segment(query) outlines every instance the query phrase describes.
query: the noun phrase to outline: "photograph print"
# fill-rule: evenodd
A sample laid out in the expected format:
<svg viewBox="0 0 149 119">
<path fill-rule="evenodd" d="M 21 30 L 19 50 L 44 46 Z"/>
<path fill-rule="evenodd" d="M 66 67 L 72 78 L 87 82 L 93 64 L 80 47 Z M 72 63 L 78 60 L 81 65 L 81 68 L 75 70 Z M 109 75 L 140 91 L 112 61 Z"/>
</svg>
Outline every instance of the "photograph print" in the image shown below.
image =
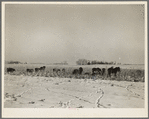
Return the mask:
<svg viewBox="0 0 149 119">
<path fill-rule="evenodd" d="M 129 109 L 137 111 L 134 115 L 148 115 L 147 111 L 148 91 L 148 78 L 147 69 L 148 65 L 147 46 L 147 2 L 2 2 L 2 84 L 2 101 L 3 115 L 8 116 L 16 115 L 18 116 L 22 113 L 13 113 L 15 109 L 19 110 L 23 109 L 27 111 L 36 109 L 43 110 L 43 109 L 52 110 L 49 115 L 61 109 L 65 117 L 70 116 L 70 111 L 76 113 L 76 116 L 83 114 L 84 116 L 90 114 L 94 116 L 91 110 L 94 110 L 95 115 L 98 117 L 106 115 L 106 111 L 110 111 L 109 115 L 116 109 L 119 111 L 125 109 L 131 116 Z M 122 114 L 126 111 L 121 111 L 121 113 L 115 113 L 118 115 Z M 98 113 L 103 109 L 105 113 Z"/>
</svg>

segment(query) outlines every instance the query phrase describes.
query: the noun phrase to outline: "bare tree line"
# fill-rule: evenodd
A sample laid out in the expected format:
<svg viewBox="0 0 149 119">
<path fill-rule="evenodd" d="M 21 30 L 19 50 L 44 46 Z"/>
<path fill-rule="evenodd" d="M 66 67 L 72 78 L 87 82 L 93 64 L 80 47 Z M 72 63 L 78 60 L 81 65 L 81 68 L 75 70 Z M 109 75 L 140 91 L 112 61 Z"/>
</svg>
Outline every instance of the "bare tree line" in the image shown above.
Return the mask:
<svg viewBox="0 0 149 119">
<path fill-rule="evenodd" d="M 102 61 L 94 60 L 80 59 L 76 61 L 76 64 L 79 65 L 88 65 L 101 64 L 106 64 L 115 65 L 117 63 L 112 61 L 110 62 Z"/>
</svg>

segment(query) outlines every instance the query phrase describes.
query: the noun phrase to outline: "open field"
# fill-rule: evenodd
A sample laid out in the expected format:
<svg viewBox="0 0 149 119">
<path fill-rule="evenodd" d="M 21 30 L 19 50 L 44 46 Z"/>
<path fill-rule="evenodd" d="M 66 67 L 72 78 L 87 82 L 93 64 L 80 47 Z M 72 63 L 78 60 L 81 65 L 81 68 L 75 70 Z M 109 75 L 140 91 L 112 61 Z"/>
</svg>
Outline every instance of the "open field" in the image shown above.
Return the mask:
<svg viewBox="0 0 149 119">
<path fill-rule="evenodd" d="M 50 65 L 32 64 L 6 64 L 5 67 L 5 74 L 7 74 L 6 69 L 9 67 L 14 68 L 16 71 L 13 73 L 10 74 L 15 75 L 32 76 L 48 77 L 52 77 L 69 78 L 76 78 L 80 79 L 84 78 L 91 79 L 93 78 L 96 79 L 102 78 L 108 80 L 116 80 L 133 81 L 135 80 L 139 81 L 144 82 L 144 65 L 80 65 L 82 66 L 76 65 Z M 103 69 L 101 68 L 106 68 L 106 70 L 112 66 L 115 67 L 119 67 L 121 68 L 121 72 L 116 76 L 118 77 L 107 77 L 107 73 L 105 72 L 106 73 L 102 76 L 100 75 L 92 76 L 91 74 L 92 72 L 92 68 L 98 68 L 96 67 Z M 46 66 L 45 70 L 41 72 L 36 72 L 28 73 L 27 74 L 26 69 L 31 69 L 35 70 L 35 68 L 38 68 L 42 66 Z M 82 67 L 83 69 L 82 75 L 73 75 L 72 73 L 74 69 L 79 69 L 77 68 Z M 53 73 L 53 69 L 56 68 L 57 68 L 61 70 L 62 71 L 63 68 L 65 68 L 65 74 L 62 74 L 62 72 L 58 74 Z M 90 75 L 85 75 L 85 73 L 89 73 Z"/>
<path fill-rule="evenodd" d="M 64 108 L 68 107 L 73 108 L 143 108 L 144 106 L 144 83 L 142 82 L 130 82 L 124 81 L 118 82 L 120 81 L 102 80 L 81 79 L 59 78 L 55 78 L 49 77 L 51 78 L 44 77 L 16 76 L 6 75 L 5 78 L 4 85 L 5 83 L 4 95 L 5 93 L 4 107 L 7 108 Z"/>
<path fill-rule="evenodd" d="M 144 76 L 144 67 L 139 65 L 135 67 L 124 65 L 120 66 L 123 71 L 128 72 L 126 77 L 122 78 L 120 75 L 118 78 L 110 79 L 106 78 L 102 76 L 92 77 L 78 76 L 80 77 L 72 76 L 68 73 L 69 76 L 64 75 L 64 76 L 60 75 L 54 76 L 52 74 L 52 69 L 56 67 L 61 69 L 65 67 L 66 72 L 71 72 L 73 69 L 81 67 L 79 66 L 69 66 L 46 65 L 46 70 L 37 74 L 33 73 L 29 74 L 25 72 L 27 68 L 32 68 L 39 67 L 45 65 L 32 65 L 24 64 L 14 65 L 7 64 L 5 68 L 11 67 L 16 69 L 16 73 L 9 74 L 5 72 L 4 79 L 4 107 L 7 108 L 144 108 L 144 81 L 141 81 Z M 94 65 L 90 66 L 82 66 L 84 72 L 91 72 L 91 68 L 94 67 L 104 68 L 107 66 L 100 65 L 97 66 Z M 134 72 L 138 70 L 142 70 L 140 76 L 137 75 L 133 76 L 129 76 L 129 72 Z M 138 76 L 139 82 L 135 82 L 127 79 L 129 78 L 132 79 L 137 78 Z M 106 67 L 111 67 L 110 65 Z"/>
<path fill-rule="evenodd" d="M 86 69 L 88 69 L 86 68 L 90 69 L 94 67 L 105 68 L 107 67 L 108 68 L 112 66 L 117 67 L 119 67 L 123 69 L 137 69 L 144 70 L 145 68 L 145 66 L 143 65 L 53 65 L 39 64 L 5 64 L 5 68 L 9 67 L 18 68 L 22 68 L 20 69 L 25 68 L 23 69 L 29 68 L 33 68 L 37 67 L 46 66 L 46 70 L 58 67 L 63 68 L 71 68 L 71 67 L 75 68 L 82 67 Z"/>
</svg>

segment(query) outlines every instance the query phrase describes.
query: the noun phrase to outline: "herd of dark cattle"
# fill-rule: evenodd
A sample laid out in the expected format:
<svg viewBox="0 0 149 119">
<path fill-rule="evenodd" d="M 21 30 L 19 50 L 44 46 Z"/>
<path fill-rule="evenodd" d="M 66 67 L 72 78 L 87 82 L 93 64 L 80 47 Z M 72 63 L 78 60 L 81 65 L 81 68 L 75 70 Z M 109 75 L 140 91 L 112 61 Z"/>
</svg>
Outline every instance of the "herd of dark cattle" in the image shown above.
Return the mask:
<svg viewBox="0 0 149 119">
<path fill-rule="evenodd" d="M 106 72 L 107 72 L 107 76 L 109 76 L 110 77 L 112 73 L 115 77 L 117 73 L 121 71 L 120 68 L 121 67 L 114 67 L 116 68 L 111 67 L 109 68 L 106 70 L 105 68 L 99 69 L 101 68 L 92 68 L 92 74 L 90 75 L 94 75 L 92 76 L 97 75 L 102 75 L 102 77 L 105 73 Z M 44 71 L 45 71 L 45 67 L 46 68 L 44 65 L 43 67 L 37 68 L 34 69 L 36 70 L 32 69 L 26 69 L 26 72 L 31 73 L 35 71 L 35 72 Z M 72 72 L 73 75 L 81 75 L 83 71 L 83 68 L 81 67 L 78 69 L 74 69 Z M 64 67 L 62 70 L 55 68 L 53 69 L 53 73 L 58 73 L 62 71 L 62 72 L 66 72 L 65 71 Z M 10 73 L 15 71 L 15 69 L 13 68 L 7 68 L 7 72 Z M 83 74 L 88 75 L 91 73 L 89 73 L 87 72 Z"/>
</svg>

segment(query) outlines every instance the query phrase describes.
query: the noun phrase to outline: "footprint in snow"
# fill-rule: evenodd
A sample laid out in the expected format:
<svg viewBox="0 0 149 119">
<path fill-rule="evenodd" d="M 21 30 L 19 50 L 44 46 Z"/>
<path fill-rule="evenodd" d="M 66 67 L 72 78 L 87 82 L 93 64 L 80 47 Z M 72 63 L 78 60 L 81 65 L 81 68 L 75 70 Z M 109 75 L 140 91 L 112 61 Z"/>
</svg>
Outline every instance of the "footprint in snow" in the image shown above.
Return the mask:
<svg viewBox="0 0 149 119">
<path fill-rule="evenodd" d="M 32 101 L 30 102 L 29 103 L 29 104 L 33 104 L 36 103 Z"/>
<path fill-rule="evenodd" d="M 46 100 L 44 99 L 40 99 L 42 100 L 38 100 L 44 102 Z"/>
<path fill-rule="evenodd" d="M 59 85 L 59 83 L 55 83 L 55 85 Z"/>
</svg>

